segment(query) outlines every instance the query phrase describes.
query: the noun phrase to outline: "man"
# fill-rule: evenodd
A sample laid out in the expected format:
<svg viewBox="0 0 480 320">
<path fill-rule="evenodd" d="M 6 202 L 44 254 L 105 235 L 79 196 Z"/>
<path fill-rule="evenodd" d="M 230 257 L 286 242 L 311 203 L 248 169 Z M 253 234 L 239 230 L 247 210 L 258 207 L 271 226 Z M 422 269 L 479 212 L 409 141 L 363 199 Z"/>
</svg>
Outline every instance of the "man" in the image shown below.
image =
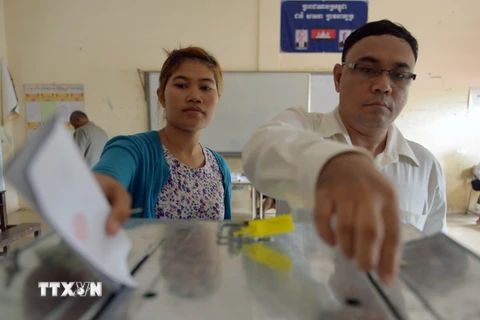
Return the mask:
<svg viewBox="0 0 480 320">
<path fill-rule="evenodd" d="M 356 260 L 358 266 L 366 271 L 378 266 L 379 275 L 384 282 L 393 281 L 398 265 L 398 255 L 400 222 L 412 224 L 427 234 L 446 230 L 446 198 L 444 178 L 440 165 L 433 155 L 420 145 L 405 139 L 393 123 L 406 104 L 409 87 L 416 76 L 413 72 L 417 60 L 418 46 L 416 39 L 404 28 L 387 20 L 368 23 L 350 34 L 346 41 L 342 55 L 342 62 L 333 68 L 335 89 L 339 94 L 339 104 L 335 111 L 327 114 L 309 113 L 299 108 L 288 109 L 270 122 L 257 130 L 247 144 L 243 153 L 243 163 L 246 175 L 261 192 L 277 199 L 287 200 L 290 206 L 312 208 L 316 227 L 321 237 L 330 245 L 338 244 L 347 257 Z"/>
<path fill-rule="evenodd" d="M 97 126 L 92 122 L 90 121 L 85 113 L 80 111 L 73 111 L 70 117 L 70 123 L 75 128 L 74 139 L 89 167 L 92 168 L 98 161 L 105 145 L 108 139 L 106 132 L 101 128 Z"/>
</svg>

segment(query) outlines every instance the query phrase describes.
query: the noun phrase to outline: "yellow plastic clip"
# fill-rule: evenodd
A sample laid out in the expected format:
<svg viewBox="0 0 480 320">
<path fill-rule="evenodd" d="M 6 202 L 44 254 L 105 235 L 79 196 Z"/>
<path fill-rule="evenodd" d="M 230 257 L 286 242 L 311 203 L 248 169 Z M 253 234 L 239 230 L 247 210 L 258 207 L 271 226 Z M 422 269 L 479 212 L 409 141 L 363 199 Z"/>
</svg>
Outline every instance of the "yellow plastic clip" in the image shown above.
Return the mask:
<svg viewBox="0 0 480 320">
<path fill-rule="evenodd" d="M 264 237 L 272 235 L 290 232 L 294 230 L 293 220 L 291 215 L 283 215 L 267 219 L 249 221 L 247 226 L 233 233 L 233 235 L 236 236 L 247 234 L 254 238 L 260 237 Z"/>
<path fill-rule="evenodd" d="M 290 257 L 283 254 L 265 246 L 260 243 L 250 245 L 244 245 L 241 251 L 253 261 L 263 264 L 269 267 L 278 271 L 290 271 L 292 267 L 293 263 L 292 259 Z"/>
</svg>

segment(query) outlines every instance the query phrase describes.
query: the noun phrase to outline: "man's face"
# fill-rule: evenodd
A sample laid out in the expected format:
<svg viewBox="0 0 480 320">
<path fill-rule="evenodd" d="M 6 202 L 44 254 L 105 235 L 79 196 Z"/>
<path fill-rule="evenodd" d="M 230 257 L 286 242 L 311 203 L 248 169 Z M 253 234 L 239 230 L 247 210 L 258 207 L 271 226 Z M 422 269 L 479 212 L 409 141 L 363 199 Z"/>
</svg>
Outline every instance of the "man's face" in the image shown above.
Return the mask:
<svg viewBox="0 0 480 320">
<path fill-rule="evenodd" d="M 415 65 L 415 56 L 410 46 L 406 41 L 391 35 L 367 36 L 353 45 L 344 60 L 348 64 L 356 64 L 355 69 L 337 64 L 334 69 L 335 88 L 339 94 L 340 101 L 339 110 L 343 120 L 355 128 L 385 129 L 395 120 L 406 104 L 408 94 L 408 90 L 412 80 L 403 78 L 397 75 L 412 73 Z M 384 71 L 379 74 L 374 72 L 377 68 L 395 71 L 395 76 Z"/>
</svg>

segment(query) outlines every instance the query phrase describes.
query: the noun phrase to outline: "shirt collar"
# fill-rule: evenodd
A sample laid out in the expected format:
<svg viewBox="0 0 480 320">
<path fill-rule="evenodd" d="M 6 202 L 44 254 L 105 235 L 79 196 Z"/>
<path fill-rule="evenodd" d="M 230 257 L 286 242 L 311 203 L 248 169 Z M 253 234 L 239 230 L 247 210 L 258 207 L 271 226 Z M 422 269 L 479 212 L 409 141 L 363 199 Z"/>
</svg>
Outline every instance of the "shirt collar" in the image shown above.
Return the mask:
<svg viewBox="0 0 480 320">
<path fill-rule="evenodd" d="M 413 165 L 420 166 L 419 162 L 409 144 L 400 131 L 393 123 L 388 130 L 387 142 L 386 147 L 383 153 L 394 160 L 393 162 L 397 162 L 402 159 L 402 157 L 409 159 L 415 164 Z"/>
<path fill-rule="evenodd" d="M 403 160 L 406 158 L 412 161 L 417 166 L 419 166 L 419 162 L 407 141 L 396 126 L 393 124 L 388 128 L 387 143 L 384 151 L 377 156 L 384 166 L 388 163 L 394 163 Z M 346 142 L 351 145 L 352 144 L 347 130 L 341 118 L 338 106 L 331 112 L 323 114 L 321 125 L 317 128 L 317 132 L 324 138 L 329 138 L 336 135 L 342 135 Z"/>
</svg>

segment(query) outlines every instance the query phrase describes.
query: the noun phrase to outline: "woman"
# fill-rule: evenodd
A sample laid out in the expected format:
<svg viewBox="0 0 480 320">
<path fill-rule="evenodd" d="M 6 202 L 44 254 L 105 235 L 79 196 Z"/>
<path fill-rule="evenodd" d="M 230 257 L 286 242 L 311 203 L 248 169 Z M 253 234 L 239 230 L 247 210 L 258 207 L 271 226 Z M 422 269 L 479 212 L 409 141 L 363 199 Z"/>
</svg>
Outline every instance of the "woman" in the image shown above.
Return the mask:
<svg viewBox="0 0 480 320">
<path fill-rule="evenodd" d="M 112 205 L 111 219 L 107 225 L 107 231 L 115 232 L 123 221 L 129 217 L 131 208 L 142 208 L 142 212 L 130 216 L 142 218 L 200 219 L 217 220 L 231 219 L 231 181 L 229 168 L 225 160 L 215 152 L 202 146 L 199 142 L 201 130 L 207 127 L 213 118 L 217 104 L 222 92 L 222 73 L 220 65 L 214 57 L 201 48 L 194 47 L 171 51 L 163 65 L 160 76 L 160 86 L 157 91 L 158 99 L 164 109 L 165 127 L 159 131 L 152 131 L 129 136 L 121 136 L 111 139 L 106 145 L 99 161 L 93 170 L 97 180 Z"/>
</svg>

